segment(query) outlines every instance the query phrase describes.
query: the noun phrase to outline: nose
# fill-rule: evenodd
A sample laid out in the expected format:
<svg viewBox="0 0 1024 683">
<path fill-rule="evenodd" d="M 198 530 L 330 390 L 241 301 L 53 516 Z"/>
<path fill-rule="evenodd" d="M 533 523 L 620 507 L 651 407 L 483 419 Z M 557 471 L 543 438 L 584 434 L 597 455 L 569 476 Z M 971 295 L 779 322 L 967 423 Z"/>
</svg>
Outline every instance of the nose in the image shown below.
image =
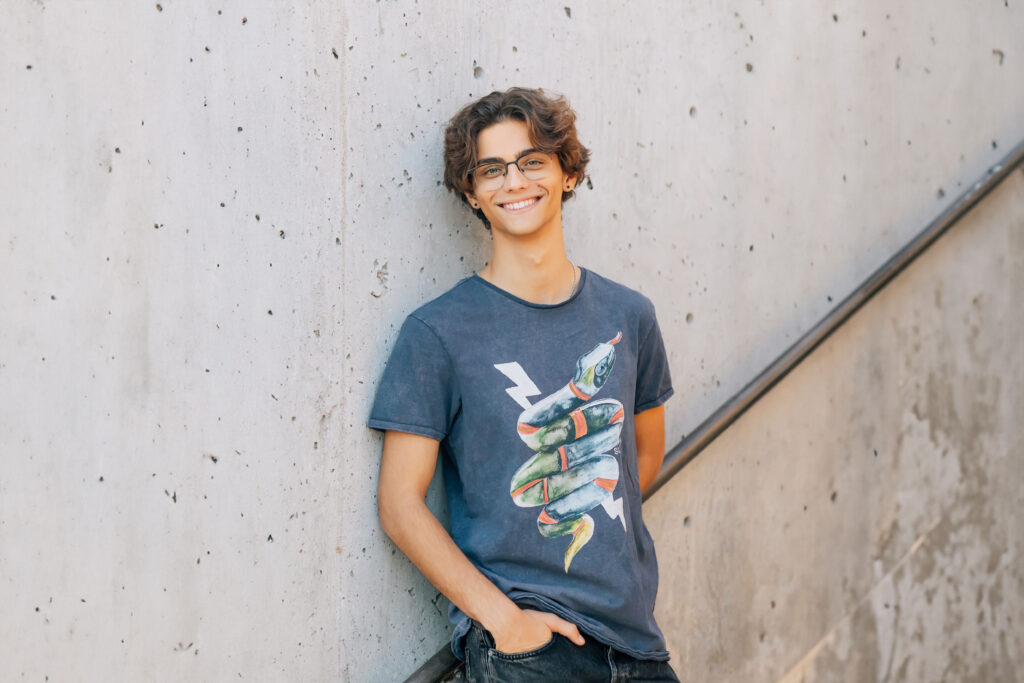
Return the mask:
<svg viewBox="0 0 1024 683">
<path fill-rule="evenodd" d="M 506 189 L 515 189 L 525 187 L 529 182 L 516 163 L 509 162 L 506 168 L 506 174 L 504 180 Z"/>
</svg>

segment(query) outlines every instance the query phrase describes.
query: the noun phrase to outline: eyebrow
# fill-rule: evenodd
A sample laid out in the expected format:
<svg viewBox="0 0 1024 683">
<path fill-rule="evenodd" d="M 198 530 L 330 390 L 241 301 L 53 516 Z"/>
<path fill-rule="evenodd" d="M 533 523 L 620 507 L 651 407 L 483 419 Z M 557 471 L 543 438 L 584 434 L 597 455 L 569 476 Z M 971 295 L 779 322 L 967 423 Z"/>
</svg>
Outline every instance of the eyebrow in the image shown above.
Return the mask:
<svg viewBox="0 0 1024 683">
<path fill-rule="evenodd" d="M 512 163 L 506 161 L 500 157 L 490 157 L 479 160 L 476 165 L 478 166 L 489 163 Z M 537 148 L 529 148 L 518 153 L 515 158 L 517 160 L 522 157 L 531 153 L 538 152 Z"/>
</svg>

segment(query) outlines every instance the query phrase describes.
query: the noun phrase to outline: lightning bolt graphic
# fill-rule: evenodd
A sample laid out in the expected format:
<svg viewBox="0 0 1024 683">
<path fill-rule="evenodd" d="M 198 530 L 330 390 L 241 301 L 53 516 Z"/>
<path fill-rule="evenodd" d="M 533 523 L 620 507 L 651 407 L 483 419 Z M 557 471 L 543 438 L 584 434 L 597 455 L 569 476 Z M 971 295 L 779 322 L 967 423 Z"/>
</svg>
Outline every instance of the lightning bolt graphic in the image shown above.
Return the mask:
<svg viewBox="0 0 1024 683">
<path fill-rule="evenodd" d="M 527 397 L 542 393 L 528 376 L 525 371 L 518 362 L 505 363 L 494 364 L 494 367 L 508 377 L 516 385 L 505 390 L 524 410 L 531 407 L 531 403 Z"/>
<path fill-rule="evenodd" d="M 626 531 L 626 524 L 623 511 L 623 500 L 620 496 L 619 498 L 607 499 L 603 500 L 601 504 L 610 518 L 614 519 L 618 517 L 622 524 L 624 531 Z"/>
</svg>

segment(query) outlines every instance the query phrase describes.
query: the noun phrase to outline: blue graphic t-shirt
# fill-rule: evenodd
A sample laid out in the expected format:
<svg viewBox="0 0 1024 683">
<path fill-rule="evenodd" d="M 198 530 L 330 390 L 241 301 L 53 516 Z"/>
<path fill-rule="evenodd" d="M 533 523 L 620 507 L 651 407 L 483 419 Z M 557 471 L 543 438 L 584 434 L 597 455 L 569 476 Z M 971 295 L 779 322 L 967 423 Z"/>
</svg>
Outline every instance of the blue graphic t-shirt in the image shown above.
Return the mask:
<svg viewBox="0 0 1024 683">
<path fill-rule="evenodd" d="M 653 617 L 658 578 L 653 542 L 642 520 L 633 414 L 661 405 L 672 395 L 669 367 L 653 304 L 642 294 L 581 268 L 580 287 L 567 301 L 553 305 L 534 304 L 518 298 L 474 274 L 406 317 L 381 381 L 368 424 L 374 429 L 403 431 L 438 439 L 449 508 L 451 537 L 472 563 L 517 604 L 558 614 L 597 640 L 642 659 L 668 660 L 664 639 Z M 452 604 L 449 616 L 455 626 L 452 651 L 462 659 L 461 642 L 471 620 Z"/>
</svg>

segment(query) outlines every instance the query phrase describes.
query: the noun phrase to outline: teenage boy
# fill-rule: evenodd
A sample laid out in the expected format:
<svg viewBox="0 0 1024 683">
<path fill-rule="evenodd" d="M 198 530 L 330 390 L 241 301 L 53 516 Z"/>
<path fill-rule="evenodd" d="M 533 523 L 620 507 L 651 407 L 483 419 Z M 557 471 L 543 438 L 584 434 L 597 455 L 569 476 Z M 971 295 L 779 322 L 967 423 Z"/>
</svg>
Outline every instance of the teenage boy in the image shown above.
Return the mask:
<svg viewBox="0 0 1024 683">
<path fill-rule="evenodd" d="M 574 113 L 565 100 L 534 89 L 511 88 L 466 105 L 449 123 L 445 137 L 445 185 L 471 207 L 491 233 L 494 251 L 488 265 L 406 317 L 379 387 L 368 425 L 385 432 L 378 499 L 383 530 L 452 604 L 453 652 L 466 662 L 467 680 L 677 680 L 667 662 L 669 654 L 653 616 L 658 568 L 652 542 L 641 516 L 641 492 L 657 476 L 664 454 L 664 403 L 673 393 L 665 350 L 652 303 L 641 294 L 572 263 L 565 254 L 561 207 L 585 176 L 589 153 L 577 138 Z M 450 515 L 450 536 L 423 502 L 440 450 Z"/>
</svg>

